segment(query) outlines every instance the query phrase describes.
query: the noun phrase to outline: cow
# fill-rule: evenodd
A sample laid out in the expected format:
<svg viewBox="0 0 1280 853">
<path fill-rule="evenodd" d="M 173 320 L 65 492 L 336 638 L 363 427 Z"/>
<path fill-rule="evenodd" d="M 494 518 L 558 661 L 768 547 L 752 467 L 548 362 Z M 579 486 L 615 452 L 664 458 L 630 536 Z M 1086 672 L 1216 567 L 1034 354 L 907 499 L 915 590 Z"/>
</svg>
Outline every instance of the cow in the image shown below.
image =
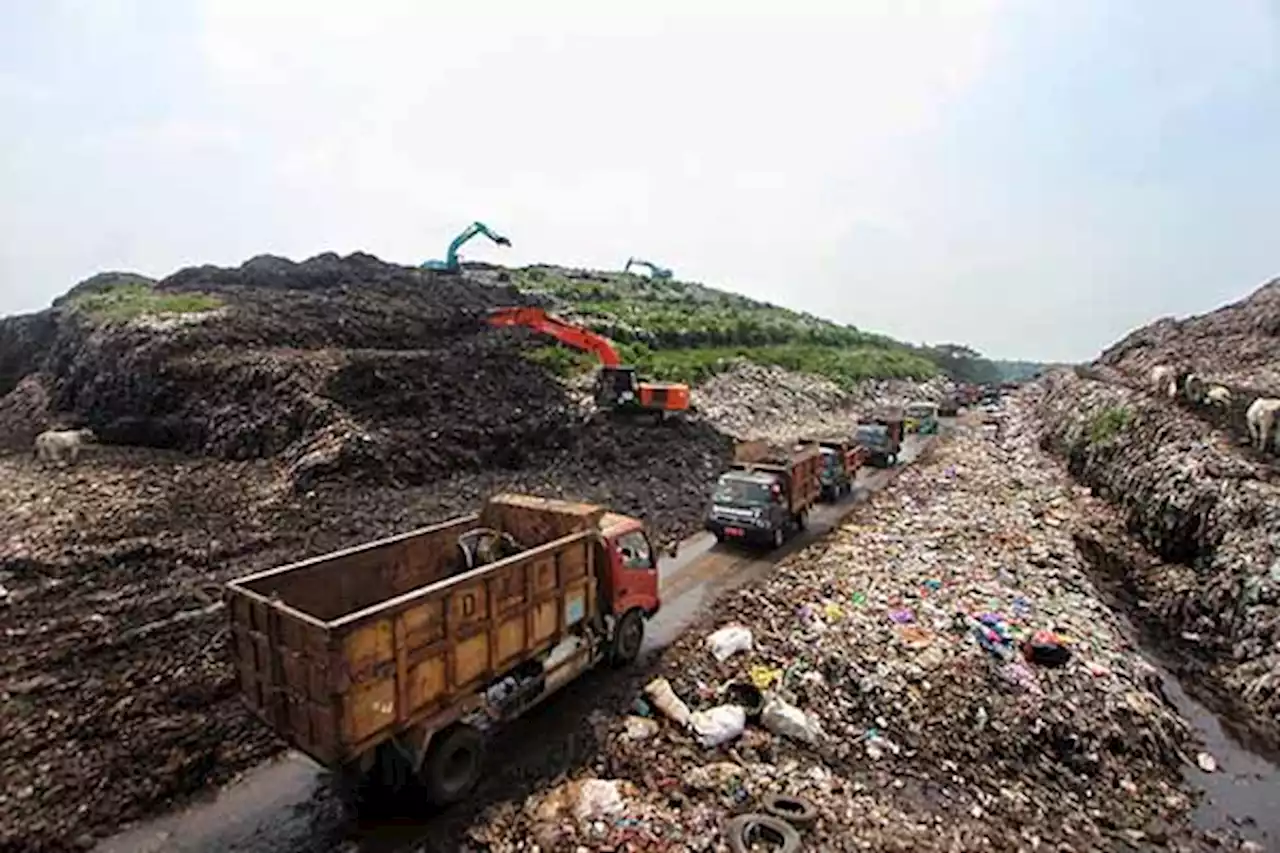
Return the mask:
<svg viewBox="0 0 1280 853">
<path fill-rule="evenodd" d="M 1205 394 L 1205 401 L 1208 405 L 1225 409 L 1229 407 L 1232 401 L 1232 395 L 1229 389 L 1220 385 L 1212 385 Z"/>
<path fill-rule="evenodd" d="M 1277 418 L 1280 413 L 1280 399 L 1260 397 L 1254 400 L 1250 405 L 1246 413 L 1246 418 L 1251 444 L 1264 452 L 1273 441 Z"/>
<path fill-rule="evenodd" d="M 96 442 L 96 436 L 91 429 L 81 429 L 77 430 L 48 430 L 37 436 L 34 443 L 34 454 L 39 461 L 46 463 L 52 462 L 61 464 L 69 461 L 73 463 L 77 460 L 82 447 Z"/>
<path fill-rule="evenodd" d="M 1149 382 L 1152 390 L 1155 394 L 1173 396 L 1176 392 L 1176 383 L 1177 373 L 1174 368 L 1166 365 L 1159 365 L 1152 368 L 1149 375 Z"/>
</svg>

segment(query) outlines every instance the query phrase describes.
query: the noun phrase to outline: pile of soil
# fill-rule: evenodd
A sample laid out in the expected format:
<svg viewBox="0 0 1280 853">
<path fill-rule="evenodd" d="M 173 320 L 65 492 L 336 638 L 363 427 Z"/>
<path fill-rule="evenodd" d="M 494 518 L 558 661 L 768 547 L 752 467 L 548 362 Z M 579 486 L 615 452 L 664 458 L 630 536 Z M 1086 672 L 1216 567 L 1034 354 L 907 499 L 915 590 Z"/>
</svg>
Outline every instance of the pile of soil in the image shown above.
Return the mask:
<svg viewBox="0 0 1280 853">
<path fill-rule="evenodd" d="M 1151 367 L 1160 364 L 1183 366 L 1221 383 L 1249 388 L 1280 390 L 1280 278 L 1264 284 L 1245 299 L 1203 315 L 1182 319 L 1164 318 L 1136 330 L 1103 352 L 1097 363 L 1121 370 L 1135 376 L 1145 376 Z"/>
<path fill-rule="evenodd" d="M 0 440 L 14 452 L 0 458 L 0 625 L 7 647 L 0 669 L 0 850 L 62 850 L 169 806 L 191 792 L 222 782 L 284 747 L 240 706 L 226 642 L 219 586 L 231 577 L 421 526 L 467 511 L 498 490 L 598 501 L 645 518 L 664 542 L 696 529 L 710 485 L 729 458 L 730 440 L 700 421 L 661 426 L 587 418 L 554 378 L 523 357 L 529 334 L 489 329 L 482 319 L 489 307 L 526 302 L 495 275 L 445 277 L 384 263 L 367 255 L 323 256 L 301 263 L 260 257 L 236 269 L 197 267 L 154 284 L 160 292 L 201 291 L 222 298 L 223 307 L 196 315 L 99 322 L 65 298 L 48 311 L 0 323 Z M 91 425 L 103 441 L 72 468 L 47 470 L 30 457 L 30 436 L 48 426 Z M 82 293 L 120 281 L 101 277 L 77 288 Z"/>
</svg>

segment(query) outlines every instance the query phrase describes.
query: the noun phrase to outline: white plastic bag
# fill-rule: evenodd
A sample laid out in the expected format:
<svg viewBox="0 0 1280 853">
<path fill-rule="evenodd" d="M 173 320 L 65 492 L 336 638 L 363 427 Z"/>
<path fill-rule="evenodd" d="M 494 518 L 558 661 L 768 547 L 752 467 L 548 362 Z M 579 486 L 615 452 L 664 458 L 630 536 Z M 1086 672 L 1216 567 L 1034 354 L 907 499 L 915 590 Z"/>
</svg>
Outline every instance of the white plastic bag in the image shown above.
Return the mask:
<svg viewBox="0 0 1280 853">
<path fill-rule="evenodd" d="M 750 629 L 739 625 L 731 625 L 720 629 L 707 636 L 706 644 L 718 662 L 723 662 L 739 651 L 750 651 L 753 646 L 753 637 Z"/>
<path fill-rule="evenodd" d="M 746 715 L 744 709 L 736 705 L 720 705 L 707 710 L 693 713 L 690 719 L 689 726 L 701 744 L 706 747 L 715 747 L 735 739 L 743 733 L 746 723 Z"/>
<path fill-rule="evenodd" d="M 809 744 L 816 744 L 823 734 L 821 727 L 817 720 L 810 717 L 801 710 L 778 698 L 770 698 L 765 705 L 761 717 L 762 725 L 772 733 Z"/>
</svg>

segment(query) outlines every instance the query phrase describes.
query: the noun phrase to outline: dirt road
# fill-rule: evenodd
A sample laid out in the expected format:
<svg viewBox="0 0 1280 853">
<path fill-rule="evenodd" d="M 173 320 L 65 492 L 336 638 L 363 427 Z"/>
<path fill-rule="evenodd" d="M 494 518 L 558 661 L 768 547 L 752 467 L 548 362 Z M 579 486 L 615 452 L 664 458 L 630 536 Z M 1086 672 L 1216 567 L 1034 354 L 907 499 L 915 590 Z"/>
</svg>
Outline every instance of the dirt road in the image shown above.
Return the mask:
<svg viewBox="0 0 1280 853">
<path fill-rule="evenodd" d="M 337 850 L 352 851 L 402 851 L 438 839 L 431 817 L 351 823 L 328 793 L 325 772 L 300 753 L 292 752 L 255 770 L 207 801 L 128 830 L 97 845 L 97 853 L 213 853 L 217 851 L 244 851 L 248 853 Z M 701 609 L 712 604 L 719 595 L 766 573 L 776 562 L 829 533 L 871 492 L 884 488 L 895 477 L 895 470 L 864 469 L 853 495 L 834 505 L 823 505 L 811 515 L 808 529 L 777 552 L 757 552 L 718 544 L 708 532 L 695 535 L 682 542 L 679 556 L 662 565 L 663 609 L 647 628 L 646 650 L 655 653 L 677 637 Z M 557 728 L 555 717 L 574 718 L 570 710 L 591 704 L 593 690 L 602 691 L 617 674 L 600 672 L 584 678 L 521 723 L 535 729 Z M 928 444 L 929 439 L 911 435 L 904 445 L 900 464 L 910 464 Z M 549 773 L 545 752 L 537 749 L 524 772 L 534 779 Z M 575 752 L 570 731 L 568 753 Z M 578 756 L 567 755 L 565 761 L 578 760 Z M 518 733 L 512 739 L 525 739 Z"/>
</svg>

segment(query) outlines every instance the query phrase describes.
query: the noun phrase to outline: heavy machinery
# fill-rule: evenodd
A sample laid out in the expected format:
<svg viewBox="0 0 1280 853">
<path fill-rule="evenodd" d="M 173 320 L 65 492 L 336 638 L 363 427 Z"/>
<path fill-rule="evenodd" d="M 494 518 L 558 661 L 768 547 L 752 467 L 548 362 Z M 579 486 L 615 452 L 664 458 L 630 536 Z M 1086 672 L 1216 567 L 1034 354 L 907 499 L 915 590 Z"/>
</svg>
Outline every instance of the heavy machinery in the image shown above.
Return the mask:
<svg viewBox="0 0 1280 853">
<path fill-rule="evenodd" d="M 624 269 L 624 273 L 630 273 L 632 266 L 647 267 L 650 273 L 650 278 L 657 280 L 668 280 L 672 278 L 673 274 L 672 270 L 657 265 L 651 262 L 633 257 L 628 259 L 627 263 Z"/>
<path fill-rule="evenodd" d="M 817 445 L 821 449 L 823 465 L 820 475 L 821 496 L 824 501 L 835 502 L 845 495 L 852 493 L 858 472 L 870 456 L 870 451 L 850 438 L 831 437 L 819 439 L 804 439 L 805 443 Z"/>
<path fill-rule="evenodd" d="M 809 511 L 821 497 L 823 460 L 819 445 L 802 442 L 786 447 L 774 447 L 764 441 L 737 443 L 731 468 L 720 477 L 715 486 L 704 525 L 721 543 L 727 540 L 779 548 L 793 535 L 806 527 Z"/>
<path fill-rule="evenodd" d="M 463 231 L 450 243 L 445 260 L 429 260 L 421 264 L 420 268 L 439 272 L 456 273 L 460 270 L 458 251 L 466 242 L 479 235 L 485 236 L 497 244 L 503 246 L 511 246 L 510 240 L 494 232 L 484 224 L 477 221 Z"/>
<path fill-rule="evenodd" d="M 497 726 L 519 716 L 600 662 L 626 666 L 641 652 L 646 621 L 660 610 L 658 553 L 642 521 L 597 506 L 509 494 L 492 497 L 482 510 L 408 533 L 239 578 L 226 587 L 231 650 L 243 703 L 287 742 L 332 770 L 351 790 L 370 782 L 401 786 L 418 779 L 432 800 L 442 805 L 466 798 L 482 774 L 484 737 Z"/>
<path fill-rule="evenodd" d="M 688 409 L 690 400 L 689 386 L 683 384 L 644 382 L 638 380 L 635 368 L 622 365 L 616 349 L 608 338 L 550 315 L 543 309 L 535 307 L 510 307 L 496 309 L 489 313 L 488 322 L 495 327 L 525 327 L 546 334 L 571 347 L 594 354 L 602 365 L 597 379 L 596 400 L 600 406 L 622 413 L 653 413 L 661 419 L 670 413 Z"/>
</svg>

